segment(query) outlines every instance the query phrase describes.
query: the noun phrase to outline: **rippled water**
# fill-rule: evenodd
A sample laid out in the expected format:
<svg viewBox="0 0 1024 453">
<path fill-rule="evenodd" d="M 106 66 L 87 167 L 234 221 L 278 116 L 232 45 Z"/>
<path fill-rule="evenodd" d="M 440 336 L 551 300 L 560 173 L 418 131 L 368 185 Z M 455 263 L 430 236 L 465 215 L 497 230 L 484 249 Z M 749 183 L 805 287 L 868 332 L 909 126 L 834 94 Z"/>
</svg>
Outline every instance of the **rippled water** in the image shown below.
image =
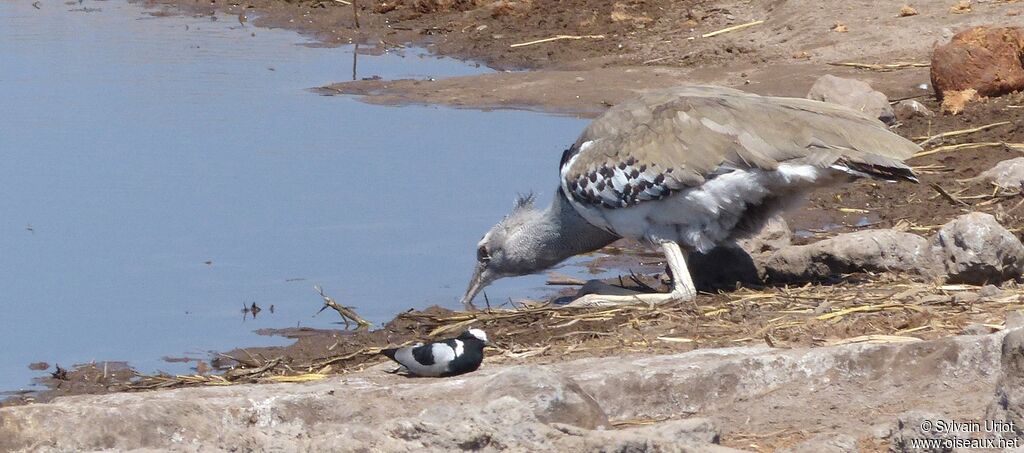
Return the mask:
<svg viewBox="0 0 1024 453">
<path fill-rule="evenodd" d="M 69 5 L 61 1 L 0 1 L 0 338 L 0 391 L 23 387 L 40 372 L 26 368 L 34 360 L 67 365 L 95 360 L 127 360 L 143 370 L 174 369 L 161 356 L 203 356 L 210 350 L 282 341 L 253 334 L 258 327 L 334 326 L 331 312 L 312 318 L 321 303 L 311 286 L 319 283 L 333 296 L 378 323 L 405 309 L 436 304 L 455 307 L 471 271 L 476 240 L 510 208 L 515 192 L 538 191 L 545 203 L 555 186 L 559 153 L 585 125 L 581 120 L 515 111 L 484 112 L 428 107 L 389 107 L 366 105 L 349 98 L 318 96 L 306 88 L 351 78 L 352 49 L 305 46 L 306 39 L 292 32 L 244 27 L 231 18 L 187 17 L 153 18 L 142 8 L 113 0 Z M 487 72 L 486 68 L 406 51 L 406 55 L 359 56 L 359 77 L 434 77 Z M 541 277 L 506 279 L 488 290 L 492 300 L 540 293 Z M 258 318 L 243 321 L 242 306 L 256 301 L 264 310 Z"/>
</svg>

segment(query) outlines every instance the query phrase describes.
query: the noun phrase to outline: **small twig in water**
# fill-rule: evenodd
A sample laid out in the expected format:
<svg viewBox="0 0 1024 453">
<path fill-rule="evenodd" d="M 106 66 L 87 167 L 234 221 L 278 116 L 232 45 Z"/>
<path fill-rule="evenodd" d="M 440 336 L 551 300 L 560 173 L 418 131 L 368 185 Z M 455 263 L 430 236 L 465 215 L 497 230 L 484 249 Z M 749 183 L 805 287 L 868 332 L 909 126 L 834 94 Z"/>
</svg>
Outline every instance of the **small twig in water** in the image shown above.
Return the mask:
<svg viewBox="0 0 1024 453">
<path fill-rule="evenodd" d="M 353 307 L 342 306 L 324 292 L 319 285 L 314 285 L 314 288 L 323 299 L 324 306 L 316 313 L 318 314 L 327 308 L 331 308 L 337 311 L 342 318 L 346 328 L 350 326 L 350 320 L 357 324 L 357 329 L 367 329 L 371 324 L 367 321 L 359 316 L 353 309 Z"/>
<path fill-rule="evenodd" d="M 353 52 L 352 71 L 352 79 L 353 81 L 357 80 L 357 65 L 359 49 L 359 43 L 355 43 Z"/>
<path fill-rule="evenodd" d="M 354 22 L 355 28 L 359 29 L 360 27 L 358 9 L 357 0 L 352 0 L 351 4 L 353 8 Z"/>
</svg>

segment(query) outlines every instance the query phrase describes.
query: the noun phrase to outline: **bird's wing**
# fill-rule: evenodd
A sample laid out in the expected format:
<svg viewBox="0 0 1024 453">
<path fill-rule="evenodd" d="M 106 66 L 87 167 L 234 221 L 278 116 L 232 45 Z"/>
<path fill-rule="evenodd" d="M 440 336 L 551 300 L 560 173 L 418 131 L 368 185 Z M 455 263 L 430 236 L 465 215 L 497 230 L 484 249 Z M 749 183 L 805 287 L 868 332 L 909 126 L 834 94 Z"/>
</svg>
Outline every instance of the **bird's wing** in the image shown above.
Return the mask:
<svg viewBox="0 0 1024 453">
<path fill-rule="evenodd" d="M 463 355 L 465 351 L 465 344 L 462 340 L 456 339 L 449 339 L 444 342 L 452 351 L 452 360 L 459 357 Z"/>
<path fill-rule="evenodd" d="M 422 345 L 424 344 L 418 344 L 411 348 L 409 355 L 416 364 L 428 366 L 435 363 L 434 357 L 432 351 L 432 344 Z"/>
<path fill-rule="evenodd" d="M 421 376 L 439 376 L 447 371 L 448 364 L 454 357 L 454 353 L 453 349 L 443 342 L 423 344 L 421 343 L 415 345 L 399 349 L 394 354 L 394 360 L 404 366 L 413 374 Z"/>
<path fill-rule="evenodd" d="M 432 344 L 432 352 L 435 364 L 447 366 L 447 364 L 456 358 L 457 354 L 455 345 L 447 344 L 453 340 L 448 341 L 435 343 Z M 458 349 L 461 349 L 461 341 L 455 340 L 454 341 L 458 343 Z"/>
<path fill-rule="evenodd" d="M 396 362 L 408 368 L 408 364 L 417 363 L 416 353 L 420 350 L 423 344 L 421 343 L 417 343 L 410 346 L 399 348 L 397 348 L 381 351 L 386 353 L 387 356 Z"/>
<path fill-rule="evenodd" d="M 589 125 L 574 145 L 563 154 L 561 165 L 562 183 L 568 194 L 580 202 L 617 208 L 667 196 L 671 192 L 699 185 L 715 175 L 737 169 L 775 170 L 780 163 L 810 164 L 820 168 L 833 167 L 856 174 L 878 176 L 887 179 L 913 179 L 913 174 L 903 161 L 921 149 L 917 145 L 891 132 L 879 121 L 861 113 L 841 106 L 803 99 L 764 97 L 722 87 L 692 86 L 649 92 L 632 101 L 617 105 Z"/>
</svg>

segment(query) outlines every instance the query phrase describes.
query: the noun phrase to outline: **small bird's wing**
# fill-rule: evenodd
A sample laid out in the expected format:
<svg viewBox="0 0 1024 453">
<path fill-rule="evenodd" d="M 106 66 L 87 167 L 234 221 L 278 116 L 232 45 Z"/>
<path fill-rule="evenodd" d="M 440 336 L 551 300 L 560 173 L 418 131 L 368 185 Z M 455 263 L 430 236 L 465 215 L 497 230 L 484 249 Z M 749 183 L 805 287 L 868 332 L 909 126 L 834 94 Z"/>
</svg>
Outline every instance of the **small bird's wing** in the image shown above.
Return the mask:
<svg viewBox="0 0 1024 453">
<path fill-rule="evenodd" d="M 456 342 L 458 346 L 450 345 L 448 341 L 435 343 L 432 344 L 432 352 L 435 364 L 446 366 L 460 354 L 461 354 L 462 342 L 458 340 L 448 340 Z"/>
<path fill-rule="evenodd" d="M 699 185 L 717 174 L 735 169 L 776 170 L 780 163 L 805 164 L 823 168 L 831 167 L 861 176 L 914 180 L 913 172 L 902 162 L 921 149 L 917 145 L 891 132 L 878 120 L 845 107 L 804 99 L 764 97 L 722 87 L 692 86 L 653 91 L 614 107 L 590 124 L 572 147 L 562 155 L 561 174 L 563 188 L 575 201 L 615 208 L 664 197 L 672 192 Z"/>
<path fill-rule="evenodd" d="M 413 361 L 412 352 L 414 349 L 423 345 L 423 343 L 417 343 L 410 346 L 399 348 L 387 348 L 381 350 L 381 354 L 402 365 L 409 361 Z"/>
<path fill-rule="evenodd" d="M 393 360 L 406 367 L 410 373 L 420 376 L 439 376 L 447 372 L 449 363 L 455 358 L 455 350 L 444 342 L 420 344 L 399 349 L 395 352 Z"/>
<path fill-rule="evenodd" d="M 465 343 L 461 340 L 455 339 L 444 340 L 444 344 L 448 346 L 452 351 L 452 356 L 450 360 L 453 360 L 463 355 L 465 351 Z"/>
</svg>

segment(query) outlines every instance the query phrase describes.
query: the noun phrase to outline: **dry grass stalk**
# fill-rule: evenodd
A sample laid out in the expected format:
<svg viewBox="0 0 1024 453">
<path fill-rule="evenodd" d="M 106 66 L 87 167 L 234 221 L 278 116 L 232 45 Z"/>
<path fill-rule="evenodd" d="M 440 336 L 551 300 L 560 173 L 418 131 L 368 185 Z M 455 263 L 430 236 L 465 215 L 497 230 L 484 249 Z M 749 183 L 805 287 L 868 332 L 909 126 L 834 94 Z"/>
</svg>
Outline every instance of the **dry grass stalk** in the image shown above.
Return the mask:
<svg viewBox="0 0 1024 453">
<path fill-rule="evenodd" d="M 941 146 L 917 153 L 912 157 L 916 158 L 938 153 L 952 151 L 981 148 L 985 147 L 1004 146 L 1011 150 L 1022 152 L 1024 152 L 1024 143 L 990 142 L 981 142 L 977 143 L 966 143 L 951 145 L 947 145 Z"/>
<path fill-rule="evenodd" d="M 923 147 L 933 142 L 943 139 L 951 137 L 969 134 L 984 131 L 995 127 L 1013 124 L 1009 121 L 1003 121 L 977 127 L 951 131 L 938 134 L 928 137 L 915 137 L 915 140 L 925 140 L 917 144 L 920 146 Z"/>
<path fill-rule="evenodd" d="M 761 24 L 765 22 L 764 20 L 756 20 L 750 22 L 734 26 L 729 27 L 701 35 L 702 38 L 708 38 L 719 35 L 743 29 Z"/>
<path fill-rule="evenodd" d="M 862 336 L 854 337 L 829 342 L 828 345 L 833 346 L 864 343 L 871 344 L 906 343 L 909 342 L 918 342 L 923 341 L 919 338 L 906 336 L 888 335 L 866 335 Z"/>
<path fill-rule="evenodd" d="M 880 71 L 888 71 L 911 68 L 917 68 L 930 67 L 930 63 L 903 62 L 899 62 L 887 64 L 874 64 L 851 62 L 838 62 L 834 63 L 828 63 L 829 65 L 838 66 L 851 67 L 860 69 L 864 69 Z"/>
<path fill-rule="evenodd" d="M 329 375 L 318 373 L 306 373 L 308 374 L 290 375 L 284 375 L 270 376 L 266 378 L 267 380 L 278 383 L 291 382 L 307 382 L 325 379 Z"/>
<path fill-rule="evenodd" d="M 928 185 L 934 189 L 937 193 L 952 204 L 956 205 L 958 204 L 964 206 L 970 206 L 970 204 L 964 201 L 956 196 L 951 194 L 938 184 L 936 183 L 932 183 Z"/>
<path fill-rule="evenodd" d="M 605 35 L 559 35 L 551 37 L 522 43 L 511 44 L 509 48 L 515 48 L 556 41 L 563 40 L 599 39 L 604 39 Z"/>
</svg>

